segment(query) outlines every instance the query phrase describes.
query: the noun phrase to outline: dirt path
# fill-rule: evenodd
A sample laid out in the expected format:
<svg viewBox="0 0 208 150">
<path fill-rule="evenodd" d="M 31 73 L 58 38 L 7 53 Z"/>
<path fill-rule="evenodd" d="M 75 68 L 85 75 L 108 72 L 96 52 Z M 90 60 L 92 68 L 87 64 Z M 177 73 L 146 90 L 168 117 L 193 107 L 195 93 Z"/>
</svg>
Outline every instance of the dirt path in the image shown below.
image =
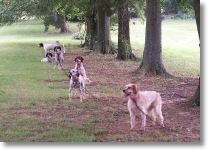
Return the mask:
<svg viewBox="0 0 208 150">
<path fill-rule="evenodd" d="M 78 94 L 74 96 L 69 108 L 67 111 L 67 116 L 71 117 L 74 123 L 78 125 L 87 132 L 93 132 L 96 136 L 96 141 L 200 141 L 200 112 L 199 108 L 191 106 L 189 100 L 195 91 L 197 87 L 198 82 L 196 78 L 166 79 L 159 77 L 144 77 L 140 76 L 135 73 L 139 64 L 138 62 L 124 62 L 115 60 L 112 56 L 106 56 L 85 52 L 80 49 L 80 51 L 71 52 L 66 54 L 65 59 L 65 67 L 74 68 L 74 58 L 79 55 L 84 56 L 84 64 L 88 77 L 94 82 L 87 85 L 87 91 L 91 92 L 87 94 L 83 104 L 79 104 Z M 160 92 L 164 102 L 163 111 L 166 129 L 162 129 L 160 126 L 153 127 L 149 120 L 147 124 L 147 128 L 145 132 L 139 130 L 141 121 L 139 111 L 137 117 L 137 127 L 135 131 L 130 131 L 129 116 L 127 109 L 127 103 L 122 94 L 121 90 L 122 86 L 132 81 L 138 81 L 141 90 L 155 90 Z"/>
</svg>

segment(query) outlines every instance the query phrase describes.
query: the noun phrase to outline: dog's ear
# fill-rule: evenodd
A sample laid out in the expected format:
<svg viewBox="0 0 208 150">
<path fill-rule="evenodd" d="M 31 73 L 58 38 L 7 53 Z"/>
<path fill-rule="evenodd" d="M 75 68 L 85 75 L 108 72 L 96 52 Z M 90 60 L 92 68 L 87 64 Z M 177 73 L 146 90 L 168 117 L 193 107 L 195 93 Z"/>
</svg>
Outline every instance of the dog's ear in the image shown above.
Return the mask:
<svg viewBox="0 0 208 150">
<path fill-rule="evenodd" d="M 131 99 L 136 102 L 139 97 L 140 97 L 139 90 L 138 86 L 135 84 L 132 85 L 133 91 L 133 93 L 136 95 L 132 96 L 131 95 Z"/>
<path fill-rule="evenodd" d="M 81 60 L 82 63 L 84 61 L 83 57 L 79 56 L 78 55 L 75 59 L 75 63 L 77 60 L 77 59 Z"/>
<path fill-rule="evenodd" d="M 54 47 L 54 52 L 58 51 L 57 50 L 57 46 Z"/>
<path fill-rule="evenodd" d="M 39 47 L 43 47 L 43 43 L 39 43 Z"/>
<path fill-rule="evenodd" d="M 132 85 L 133 91 L 133 93 L 136 94 L 138 93 L 139 89 L 137 85 L 135 84 Z"/>
<path fill-rule="evenodd" d="M 76 62 L 78 58 L 77 56 L 74 60 Z"/>
<path fill-rule="evenodd" d="M 69 71 L 68 76 L 71 80 L 71 77 L 72 75 L 70 71 Z"/>
<path fill-rule="evenodd" d="M 83 57 L 80 56 L 81 62 L 83 62 L 84 61 Z"/>
</svg>

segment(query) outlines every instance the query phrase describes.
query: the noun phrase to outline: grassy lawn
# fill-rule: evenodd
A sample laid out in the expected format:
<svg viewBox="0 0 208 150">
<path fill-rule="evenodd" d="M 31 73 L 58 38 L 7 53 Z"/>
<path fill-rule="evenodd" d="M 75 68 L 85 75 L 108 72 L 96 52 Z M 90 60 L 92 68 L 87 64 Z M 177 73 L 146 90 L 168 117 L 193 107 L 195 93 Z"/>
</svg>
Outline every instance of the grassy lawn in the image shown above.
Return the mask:
<svg viewBox="0 0 208 150">
<path fill-rule="evenodd" d="M 78 141 L 92 141 L 94 136 L 83 132 L 80 128 L 75 128 L 69 119 L 54 114 L 51 119 L 54 124 L 58 120 L 61 122 L 65 122 L 66 125 L 53 125 L 49 126 L 48 121 L 35 116 L 35 115 L 30 116 L 24 115 L 24 112 L 19 112 L 20 107 L 26 111 L 30 111 L 31 115 L 37 113 L 40 108 L 38 108 L 40 104 L 46 104 L 48 108 L 53 106 L 55 100 L 61 97 L 66 97 L 68 92 L 67 88 L 58 83 L 54 84 L 49 82 L 44 82 L 47 80 L 63 80 L 63 78 L 67 79 L 61 72 L 56 69 L 53 69 L 53 64 L 42 64 L 40 61 L 43 55 L 43 50 L 38 48 L 38 43 L 43 42 L 53 42 L 58 40 L 68 46 L 79 44 L 79 41 L 73 40 L 71 35 L 60 35 L 57 30 L 50 29 L 49 33 L 43 33 L 43 25 L 39 22 L 24 22 L 9 26 L 1 27 L 0 30 L 0 44 L 2 48 L 0 50 L 1 55 L 0 56 L 0 141 Z M 72 24 L 75 29 L 76 25 Z"/>
<path fill-rule="evenodd" d="M 53 64 L 44 64 L 40 62 L 43 55 L 43 50 L 38 48 L 38 43 L 43 42 L 54 42 L 58 40 L 66 45 L 67 50 L 71 51 L 74 45 L 80 44 L 80 41 L 74 40 L 71 35 L 63 34 L 58 34 L 58 30 L 51 28 L 47 34 L 43 32 L 44 28 L 40 21 L 30 21 L 26 22 L 22 22 L 9 26 L 0 27 L 0 54 L 0 141 L 86 141 L 93 141 L 95 137 L 91 130 L 83 130 L 83 127 L 79 127 L 69 118 L 63 115 L 63 113 L 53 113 L 54 109 L 59 109 L 56 107 L 60 105 L 65 109 L 60 111 L 66 111 L 67 113 L 68 106 L 66 101 L 68 93 L 68 89 L 67 84 L 62 84 L 61 80 L 67 80 L 67 77 L 63 76 L 63 73 L 56 69 L 53 69 Z M 168 71 L 174 75 L 187 76 L 195 76 L 200 72 L 199 68 L 200 64 L 200 55 L 198 45 L 198 35 L 197 35 L 194 21 L 165 21 L 163 24 L 163 47 L 164 63 Z M 131 39 L 133 48 L 139 57 L 142 57 L 144 41 L 144 31 L 145 25 L 138 23 L 135 26 L 131 24 Z M 70 24 L 71 30 L 76 31 L 76 24 Z M 116 30 L 112 34 L 113 41 L 116 42 Z M 84 106 L 87 104 L 79 106 L 83 109 L 90 107 L 96 107 L 98 106 Z M 45 82 L 48 80 L 54 80 L 61 81 L 56 83 L 50 82 Z M 54 114 L 48 117 L 48 114 Z M 87 129 L 94 128 L 91 126 Z M 101 132 L 98 128 L 97 132 Z M 47 108 L 50 108 L 51 113 Z"/>
</svg>

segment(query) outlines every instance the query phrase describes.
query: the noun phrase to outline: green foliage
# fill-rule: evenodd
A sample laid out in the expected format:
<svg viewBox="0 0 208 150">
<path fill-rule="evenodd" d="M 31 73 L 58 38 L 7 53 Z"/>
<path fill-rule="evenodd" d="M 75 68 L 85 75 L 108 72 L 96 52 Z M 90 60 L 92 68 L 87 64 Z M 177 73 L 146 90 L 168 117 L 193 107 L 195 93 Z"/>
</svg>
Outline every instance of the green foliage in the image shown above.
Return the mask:
<svg viewBox="0 0 208 150">
<path fill-rule="evenodd" d="M 32 10 L 32 8 L 35 4 L 36 3 L 32 4 L 32 1 L 34 0 L 4 0 L 0 0 L 0 25 L 6 24 L 10 24 L 24 17 L 26 17 L 28 11 L 31 10 Z"/>
<path fill-rule="evenodd" d="M 136 13 L 141 20 L 142 21 L 144 22 L 145 18 L 145 14 L 144 16 L 146 4 L 146 0 L 133 0 L 131 1 L 130 2 L 130 6 L 129 4 L 130 7 L 129 8 L 130 12 Z"/>
<path fill-rule="evenodd" d="M 80 1 L 72 0 L 22 0 L 0 0 L 0 25 L 6 24 L 10 24 L 20 20 L 21 19 L 27 18 L 31 16 L 35 16 L 39 18 L 43 19 L 45 24 L 53 24 L 57 27 L 56 23 L 58 23 L 56 20 L 55 25 L 51 18 L 50 15 L 54 13 L 57 13 L 61 15 L 67 16 L 68 19 L 78 18 L 78 20 L 84 21 L 84 19 L 88 12 L 90 4 L 89 5 L 89 0 L 78 0 Z"/>
<path fill-rule="evenodd" d="M 180 10 L 183 11 L 185 13 L 192 13 L 193 11 L 193 0 L 161 0 L 161 6 L 165 13 L 177 13 L 179 9 Z"/>
<path fill-rule="evenodd" d="M 61 27 L 60 24 L 61 24 L 61 20 L 60 15 L 56 14 L 58 13 L 53 13 L 52 15 L 46 16 L 43 18 L 43 22 L 45 27 L 45 30 L 43 31 L 47 32 L 49 28 L 50 25 L 55 26 L 56 29 L 57 27 L 57 29 Z"/>
</svg>

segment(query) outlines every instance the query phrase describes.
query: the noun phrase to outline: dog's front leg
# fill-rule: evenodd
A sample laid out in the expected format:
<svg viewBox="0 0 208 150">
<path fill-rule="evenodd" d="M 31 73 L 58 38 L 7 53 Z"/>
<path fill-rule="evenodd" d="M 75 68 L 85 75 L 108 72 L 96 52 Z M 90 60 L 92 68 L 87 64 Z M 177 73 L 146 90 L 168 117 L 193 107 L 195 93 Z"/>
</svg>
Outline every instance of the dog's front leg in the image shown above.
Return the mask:
<svg viewBox="0 0 208 150">
<path fill-rule="evenodd" d="M 83 83 L 80 83 L 79 89 L 80 91 L 80 102 L 83 102 L 84 96 L 84 87 Z"/>
<path fill-rule="evenodd" d="M 131 129 L 132 131 L 135 127 L 136 123 L 136 115 L 135 114 L 131 109 L 130 114 L 130 119 Z"/>
<path fill-rule="evenodd" d="M 141 114 L 142 122 L 140 130 L 145 130 L 146 122 L 146 115 L 142 113 Z"/>
<path fill-rule="evenodd" d="M 69 83 L 69 98 L 70 100 L 72 96 L 73 84 L 72 78 Z"/>
</svg>

